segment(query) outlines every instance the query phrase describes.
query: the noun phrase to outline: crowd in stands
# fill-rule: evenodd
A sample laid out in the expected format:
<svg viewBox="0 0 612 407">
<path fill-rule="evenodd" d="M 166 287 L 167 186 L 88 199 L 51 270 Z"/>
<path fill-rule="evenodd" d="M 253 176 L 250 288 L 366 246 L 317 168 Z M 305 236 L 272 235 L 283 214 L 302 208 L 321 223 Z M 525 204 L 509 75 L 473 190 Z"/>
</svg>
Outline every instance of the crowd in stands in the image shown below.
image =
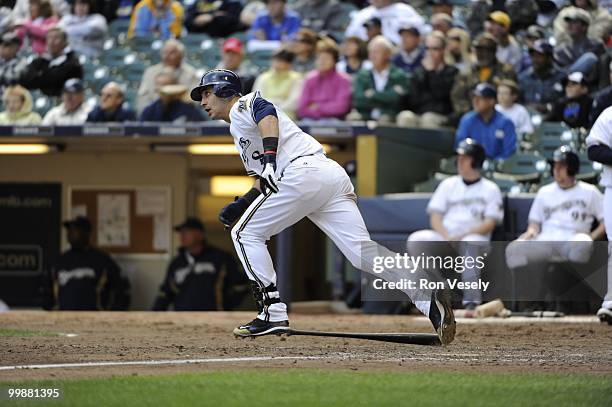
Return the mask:
<svg viewBox="0 0 612 407">
<path fill-rule="evenodd" d="M 206 115 L 189 101 L 187 93 L 204 70 L 216 67 L 235 70 L 243 80 L 244 93 L 258 91 L 298 120 L 373 120 L 386 124 L 423 128 L 460 127 L 477 118 L 485 128 L 498 116 L 510 120 L 513 135 L 533 132 L 532 117 L 538 115 L 543 121 L 562 121 L 572 128 L 588 128 L 603 109 L 611 104 L 610 72 L 612 19 L 609 2 L 594 0 L 561 0 L 536 2 L 524 0 L 422 0 L 407 1 L 381 0 L 250 0 L 69 0 L 4 0 L 0 9 L 0 83 L 3 105 L 2 124 L 32 123 L 39 112 L 45 124 L 80 124 L 87 121 L 124 120 L 181 122 L 207 120 Z M 493 107 L 493 116 L 480 114 L 480 98 Z M 126 59 L 112 62 L 115 55 Z"/>
</svg>

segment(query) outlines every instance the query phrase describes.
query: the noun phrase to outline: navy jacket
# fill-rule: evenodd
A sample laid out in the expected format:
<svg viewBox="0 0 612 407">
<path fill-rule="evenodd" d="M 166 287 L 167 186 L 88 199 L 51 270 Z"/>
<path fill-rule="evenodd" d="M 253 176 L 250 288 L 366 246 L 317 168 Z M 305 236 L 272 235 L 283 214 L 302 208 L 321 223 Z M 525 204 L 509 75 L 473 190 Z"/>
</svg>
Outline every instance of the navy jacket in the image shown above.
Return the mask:
<svg viewBox="0 0 612 407">
<path fill-rule="evenodd" d="M 116 122 L 133 121 L 137 120 L 135 112 L 130 109 L 127 109 L 121 106 L 112 114 L 108 114 L 102 110 L 101 106 L 96 106 L 88 115 L 86 122 Z"/>
<path fill-rule="evenodd" d="M 145 107 L 141 115 L 141 121 L 156 122 L 194 122 L 205 121 L 205 117 L 201 111 L 193 105 L 180 101 L 175 101 L 165 106 L 159 99 Z"/>
</svg>

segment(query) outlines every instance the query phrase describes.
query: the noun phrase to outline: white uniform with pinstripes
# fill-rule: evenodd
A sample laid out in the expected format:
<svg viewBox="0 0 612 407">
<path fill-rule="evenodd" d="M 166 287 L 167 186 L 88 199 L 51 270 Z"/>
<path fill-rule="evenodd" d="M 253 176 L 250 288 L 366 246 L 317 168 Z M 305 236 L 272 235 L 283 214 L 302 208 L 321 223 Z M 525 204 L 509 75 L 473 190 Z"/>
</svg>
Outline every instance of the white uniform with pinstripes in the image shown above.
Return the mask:
<svg viewBox="0 0 612 407">
<path fill-rule="evenodd" d="M 599 184 L 605 187 L 603 210 L 605 227 L 608 239 L 608 272 L 607 293 L 602 304 L 602 308 L 612 309 L 612 166 L 605 165 Z M 609 107 L 600 114 L 592 128 L 589 135 L 586 140 L 587 146 L 602 144 L 612 148 L 612 107 Z"/>
<path fill-rule="evenodd" d="M 273 236 L 306 217 L 326 233 L 355 267 L 371 271 L 371 256 L 363 253 L 380 253 L 379 247 L 372 242 L 357 206 L 353 187 L 344 169 L 338 164 L 324 155 L 322 147 L 313 137 L 303 131 L 276 107 L 279 124 L 279 138 L 277 160 L 278 193 L 269 192 L 261 195 L 253 202 L 233 228 L 231 234 L 236 251 L 250 279 L 257 282 L 261 288 L 276 284 L 276 275 L 265 243 Z M 230 130 L 247 171 L 254 176 L 262 171 L 261 161 L 263 149 L 262 138 L 252 110 L 252 102 L 258 95 L 253 93 L 240 98 L 230 111 Z M 286 305 L 281 302 L 264 307 L 258 318 L 269 321 L 282 321 L 288 319 Z M 429 291 L 413 295 L 417 307 L 427 315 L 430 303 L 422 300 L 431 298 Z M 265 294 L 270 298 L 279 298 L 278 290 Z"/>
</svg>

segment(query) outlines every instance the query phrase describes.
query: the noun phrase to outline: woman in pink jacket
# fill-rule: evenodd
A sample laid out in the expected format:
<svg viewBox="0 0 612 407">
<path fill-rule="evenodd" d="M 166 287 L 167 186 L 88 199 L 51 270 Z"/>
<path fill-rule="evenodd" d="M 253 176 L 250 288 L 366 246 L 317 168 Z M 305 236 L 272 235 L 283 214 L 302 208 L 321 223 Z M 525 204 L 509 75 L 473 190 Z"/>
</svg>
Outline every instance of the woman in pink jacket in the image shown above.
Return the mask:
<svg viewBox="0 0 612 407">
<path fill-rule="evenodd" d="M 318 42 L 316 49 L 316 69 L 307 74 L 299 102 L 298 112 L 300 119 L 312 119 L 316 120 L 333 118 L 342 119 L 350 111 L 351 97 L 351 81 L 349 75 L 336 71 L 336 64 L 339 58 L 339 52 L 335 43 L 329 39 L 325 39 Z"/>
<path fill-rule="evenodd" d="M 20 23 L 16 24 L 16 28 L 15 32 L 19 38 L 23 40 L 26 36 L 29 39 L 33 52 L 37 54 L 43 54 L 46 50 L 46 38 L 48 30 L 55 26 L 59 20 L 55 14 L 49 0 L 30 0 L 30 18 Z"/>
</svg>

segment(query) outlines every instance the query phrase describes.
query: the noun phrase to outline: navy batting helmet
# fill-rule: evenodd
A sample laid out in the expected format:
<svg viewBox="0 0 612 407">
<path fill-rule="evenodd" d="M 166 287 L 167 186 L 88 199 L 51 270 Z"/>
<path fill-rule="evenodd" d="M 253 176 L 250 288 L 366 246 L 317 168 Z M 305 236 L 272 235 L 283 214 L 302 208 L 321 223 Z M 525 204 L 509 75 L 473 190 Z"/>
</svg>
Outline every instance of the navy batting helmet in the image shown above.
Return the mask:
<svg viewBox="0 0 612 407">
<path fill-rule="evenodd" d="M 212 91 L 217 97 L 226 98 L 236 95 L 241 95 L 242 91 L 242 86 L 241 81 L 238 75 L 232 71 L 224 69 L 214 69 L 206 72 L 202 77 L 198 86 L 192 89 L 190 96 L 193 101 L 201 101 L 202 99 L 201 93 L 204 88 L 212 86 Z"/>
<path fill-rule="evenodd" d="M 564 162 L 567 166 L 567 171 L 568 175 L 573 177 L 579 172 L 580 166 L 580 161 L 579 157 L 573 150 L 570 146 L 564 145 L 555 150 L 553 154 L 553 158 L 550 162 L 552 166 L 556 162 Z"/>
<path fill-rule="evenodd" d="M 467 155 L 472 157 L 472 168 L 478 169 L 482 168 L 486 156 L 484 148 L 470 137 L 461 141 L 456 149 L 456 153 L 460 155 Z"/>
</svg>

